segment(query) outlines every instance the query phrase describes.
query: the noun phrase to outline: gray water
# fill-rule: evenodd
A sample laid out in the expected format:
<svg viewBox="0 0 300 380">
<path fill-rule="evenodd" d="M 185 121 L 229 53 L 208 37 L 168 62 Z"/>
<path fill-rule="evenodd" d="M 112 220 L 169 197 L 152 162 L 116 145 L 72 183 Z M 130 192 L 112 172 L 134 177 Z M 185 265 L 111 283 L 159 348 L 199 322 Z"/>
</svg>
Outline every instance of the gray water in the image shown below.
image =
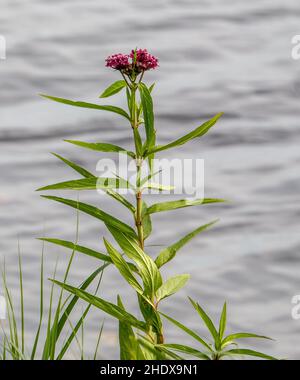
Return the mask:
<svg viewBox="0 0 300 380">
<path fill-rule="evenodd" d="M 291 37 L 299 33 L 300 6 L 298 0 L 254 0 L 250 2 L 231 0 L 140 1 L 134 0 L 89 1 L 1 0 L 0 33 L 7 38 L 7 59 L 0 62 L 0 153 L 0 259 L 5 258 L 13 292 L 17 293 L 17 248 L 19 239 L 24 262 L 28 339 L 34 331 L 38 308 L 38 275 L 42 246 L 35 238 L 43 235 L 74 240 L 76 232 L 76 213 L 66 207 L 41 198 L 34 190 L 41 186 L 77 177 L 48 152 L 57 152 L 93 170 L 100 156 L 64 143 L 64 138 L 107 142 L 130 147 L 130 133 L 126 124 L 117 116 L 91 110 L 71 108 L 40 99 L 38 93 L 94 101 L 107 85 L 118 78 L 118 74 L 104 67 L 104 57 L 115 52 L 126 52 L 135 47 L 144 47 L 160 58 L 160 68 L 148 74 L 146 80 L 158 82 L 154 93 L 159 143 L 164 143 L 185 133 L 219 111 L 224 111 L 225 115 L 215 128 L 200 141 L 191 142 L 180 149 L 180 157 L 200 157 L 205 159 L 205 196 L 230 199 L 230 204 L 198 207 L 154 215 L 154 235 L 149 244 L 167 245 L 200 224 L 220 218 L 217 226 L 198 237 L 178 254 L 165 274 L 191 273 L 192 277 L 187 287 L 162 305 L 163 310 L 192 327 L 204 331 L 199 320 L 188 304 L 187 295 L 197 299 L 216 319 L 226 298 L 229 310 L 229 331 L 238 330 L 262 333 L 277 340 L 273 343 L 256 342 L 255 347 L 280 357 L 299 358 L 300 352 L 299 338 L 300 322 L 291 318 L 291 297 L 300 292 L 299 176 L 300 154 L 299 62 L 291 58 Z M 117 293 L 122 295 L 128 309 L 134 313 L 136 305 L 133 295 L 114 269 L 110 268 L 105 274 L 100 292 L 104 298 L 115 301 Z M 80 215 L 80 244 L 102 250 L 101 238 L 105 233 L 103 225 L 84 215 Z M 117 358 L 117 322 L 107 317 L 100 351 L 103 358 Z M 59 274 L 63 271 L 70 252 L 46 244 L 45 251 L 47 275 L 51 276 L 55 261 L 59 257 Z M 86 323 L 86 350 L 90 355 L 96 342 L 97 331 L 105 315 L 95 309 Z M 77 256 L 69 281 L 77 286 L 98 263 L 92 259 Z M 125 214 L 112 200 L 82 192 L 79 199 L 97 204 L 118 217 L 125 218 Z M 168 324 L 166 334 L 169 341 L 187 342 L 186 337 Z M 164 157 L 174 157 L 175 152 L 167 151 Z M 149 203 L 157 201 L 154 195 L 148 199 Z M 117 96 L 115 102 L 122 105 L 122 99 Z M 63 193 L 68 198 L 78 194 Z M 76 348 L 69 356 L 76 356 Z"/>
</svg>

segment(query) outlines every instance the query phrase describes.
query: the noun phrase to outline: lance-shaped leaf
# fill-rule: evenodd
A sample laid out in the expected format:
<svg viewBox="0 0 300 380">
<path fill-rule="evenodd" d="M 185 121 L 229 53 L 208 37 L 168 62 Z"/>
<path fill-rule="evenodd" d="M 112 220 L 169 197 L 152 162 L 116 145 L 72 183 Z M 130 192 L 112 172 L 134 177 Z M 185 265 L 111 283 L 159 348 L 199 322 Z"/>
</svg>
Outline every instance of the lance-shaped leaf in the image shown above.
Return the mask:
<svg viewBox="0 0 300 380">
<path fill-rule="evenodd" d="M 186 244 L 193 238 L 213 225 L 218 221 L 216 220 L 212 222 L 201 226 L 189 233 L 178 241 L 172 245 L 162 250 L 154 261 L 159 268 L 171 260 L 176 256 L 177 251 L 183 247 Z"/>
<path fill-rule="evenodd" d="M 132 187 L 129 182 L 123 179 L 119 178 L 108 177 L 104 178 L 100 177 L 94 177 L 92 178 L 88 178 L 66 181 L 50 185 L 37 189 L 37 191 L 56 190 L 91 190 L 104 189 L 102 190 L 109 189 L 128 189 Z"/>
<path fill-rule="evenodd" d="M 143 360 L 162 360 L 166 359 L 166 358 L 162 350 L 158 350 L 151 340 L 150 336 L 149 338 L 144 337 L 139 334 L 138 342 L 141 350 L 142 352 Z M 142 361 L 142 358 L 138 359 Z"/>
<path fill-rule="evenodd" d="M 145 84 L 141 83 L 139 85 L 140 96 L 141 98 L 141 102 L 143 110 L 144 121 L 146 134 L 146 145 L 148 149 L 151 149 L 155 144 L 156 133 L 154 127 L 154 122 L 153 103 L 151 95 L 149 90 Z"/>
<path fill-rule="evenodd" d="M 135 147 L 137 154 L 138 157 L 142 157 L 143 153 L 143 145 L 141 136 L 139 131 L 138 128 L 133 128 L 133 132 Z"/>
<path fill-rule="evenodd" d="M 84 168 L 83 168 L 77 164 L 55 153 L 52 153 L 53 155 L 62 161 L 66 164 L 84 177 L 87 178 L 94 178 L 95 176 Z"/>
<path fill-rule="evenodd" d="M 199 304 L 194 301 L 189 297 L 189 299 L 191 303 L 200 316 L 201 318 L 204 322 L 211 334 L 214 339 L 215 343 L 215 346 L 216 350 L 220 350 L 221 346 L 221 341 L 218 332 L 209 316 L 206 313 L 201 307 Z"/>
<path fill-rule="evenodd" d="M 142 188 L 142 192 L 145 189 L 150 189 L 160 191 L 170 191 L 174 190 L 174 187 L 172 186 L 165 185 L 157 183 L 146 182 L 143 186 Z"/>
<path fill-rule="evenodd" d="M 49 238 L 39 238 L 37 239 L 43 241 L 47 242 L 67 248 L 71 249 L 73 251 L 79 252 L 91 257 L 104 261 L 108 263 L 112 263 L 111 257 L 103 253 L 94 250 L 74 243 L 69 241 L 59 239 Z M 130 269 L 136 273 L 137 269 L 134 264 L 127 262 L 127 264 L 130 268 Z"/>
<path fill-rule="evenodd" d="M 177 292 L 184 286 L 190 277 L 190 275 L 188 274 L 182 274 L 170 278 L 165 282 L 163 283 L 156 293 L 157 302 L 158 302 L 167 297 L 168 297 Z"/>
<path fill-rule="evenodd" d="M 247 356 L 259 357 L 260 358 L 270 360 L 279 360 L 269 355 L 267 355 L 263 353 L 249 349 L 230 349 L 232 350 L 224 351 L 222 354 L 222 356 L 232 355 Z"/>
<path fill-rule="evenodd" d="M 143 294 L 143 290 L 141 286 L 135 277 L 131 270 L 129 265 L 126 262 L 122 256 L 108 241 L 104 239 L 104 241 L 107 251 L 109 254 L 112 261 L 121 274 L 124 278 L 138 293 L 142 295 Z"/>
<path fill-rule="evenodd" d="M 125 311 L 120 307 L 109 302 L 105 300 L 80 289 L 56 280 L 50 280 L 57 285 L 61 287 L 71 293 L 74 294 L 85 301 L 93 305 L 99 309 L 116 318 L 121 321 L 129 323 L 130 325 L 139 329 L 146 332 L 146 325 L 144 321 L 140 321 L 131 314 Z"/>
<path fill-rule="evenodd" d="M 84 203 L 77 201 L 72 200 L 53 196 L 41 196 L 44 198 L 52 200 L 69 206 L 75 209 L 79 210 L 96 218 L 104 222 L 108 226 L 113 227 L 137 240 L 137 236 L 133 228 L 116 218 L 106 213 L 100 209 L 94 206 Z"/>
<path fill-rule="evenodd" d="M 52 154 L 61 160 L 73 169 L 84 177 L 87 178 L 96 178 L 96 176 L 72 161 L 68 160 L 61 156 L 57 154 L 54 153 Z M 135 212 L 135 207 L 120 194 L 111 189 L 105 188 L 101 190 L 103 190 L 110 196 L 122 204 L 127 208 L 133 213 Z"/>
<path fill-rule="evenodd" d="M 129 151 L 123 148 L 113 144 L 101 142 L 93 143 L 86 142 L 74 140 L 63 140 L 74 145 L 84 148 L 96 151 L 103 152 L 110 152 L 123 153 L 133 158 L 135 158 L 135 153 L 131 151 Z"/>
<path fill-rule="evenodd" d="M 150 150 L 154 148 L 156 143 L 156 132 L 154 126 L 154 122 L 153 103 L 150 91 L 144 83 L 139 83 L 139 88 L 144 119 L 144 122 L 146 134 L 146 140 L 145 145 L 143 150 L 146 151 Z M 149 164 L 150 172 L 154 171 L 153 170 L 153 163 L 154 153 L 147 154 Z"/>
<path fill-rule="evenodd" d="M 83 108 L 87 108 L 91 109 L 102 110 L 111 112 L 116 113 L 124 117 L 129 120 L 130 120 L 130 118 L 126 111 L 121 108 L 115 106 L 107 105 L 101 105 L 80 101 L 75 101 L 62 98 L 58 97 L 48 96 L 49 95 L 39 94 L 43 97 L 50 100 L 64 104 Z"/>
<path fill-rule="evenodd" d="M 271 338 L 266 336 L 249 333 L 242 332 L 240 333 L 236 333 L 228 335 L 222 342 L 222 347 L 226 346 L 232 343 L 237 339 L 243 339 L 252 338 L 259 339 L 274 340 Z"/>
<path fill-rule="evenodd" d="M 148 212 L 149 214 L 156 213 L 164 211 L 169 211 L 182 208 L 193 206 L 215 203 L 225 202 L 225 200 L 221 199 L 201 198 L 203 199 L 184 199 L 176 201 L 172 201 L 157 203 L 152 205 L 148 207 Z"/>
<path fill-rule="evenodd" d="M 122 204 L 127 208 L 133 213 L 135 213 L 135 207 L 124 197 L 118 193 L 111 189 L 104 189 L 105 192 L 113 198 Z"/>
<path fill-rule="evenodd" d="M 178 321 L 165 314 L 160 312 L 161 316 L 162 315 L 172 323 L 176 326 L 192 337 L 200 343 L 207 349 L 212 352 L 213 350 L 211 346 L 207 343 L 196 333 L 192 330 L 187 327 Z"/>
<path fill-rule="evenodd" d="M 151 149 L 150 149 L 146 152 L 146 156 L 165 150 L 178 146 L 182 145 L 191 140 L 195 138 L 201 137 L 203 135 L 207 133 L 209 129 L 213 126 L 222 115 L 224 113 L 218 113 L 218 114 L 208 121 L 204 123 L 200 126 L 191 132 L 176 140 L 166 145 L 157 146 Z"/>
<path fill-rule="evenodd" d="M 105 254 L 94 250 L 74 243 L 69 241 L 59 239 L 49 238 L 39 238 L 37 239 L 43 241 L 47 242 L 64 247 L 71 249 L 72 251 L 76 251 L 97 259 L 100 260 L 111 263 L 112 262 L 111 257 Z"/>
<path fill-rule="evenodd" d="M 98 97 L 102 98 L 106 98 L 118 93 L 119 92 L 125 87 L 126 87 L 126 82 L 123 80 L 118 80 L 105 89 L 103 93 Z"/>
<path fill-rule="evenodd" d="M 147 212 L 147 205 L 145 201 L 143 201 L 142 204 L 142 224 L 144 232 L 144 239 L 145 239 L 150 236 L 150 235 L 152 231 L 152 224 L 150 215 Z"/>
<path fill-rule="evenodd" d="M 114 237 L 117 242 L 127 256 L 134 261 L 137 265 L 144 284 L 145 295 L 154 296 L 156 291 L 162 284 L 162 280 L 161 275 L 156 265 L 150 256 L 149 256 L 139 247 L 137 243 L 118 229 L 108 226 L 109 230 Z"/>
<path fill-rule="evenodd" d="M 126 322 L 123 322 L 119 321 L 119 336 L 120 356 L 120 360 L 137 360 L 139 355 L 138 350 L 139 352 L 139 345 L 136 338 L 135 334 L 130 324 Z M 118 306 L 125 311 L 125 308 L 123 304 L 120 296 L 118 294 L 117 302 Z"/>
<path fill-rule="evenodd" d="M 161 345 L 156 345 L 156 347 L 161 348 L 163 347 L 164 348 L 173 350 L 178 352 L 196 357 L 199 359 L 206 360 L 210 360 L 209 356 L 202 352 L 198 350 L 188 346 L 179 344 L 159 344 Z"/>
<path fill-rule="evenodd" d="M 161 351 L 167 355 L 167 359 L 181 360 L 185 360 L 186 359 L 182 357 L 170 350 L 163 346 L 165 345 L 162 344 L 160 345 L 155 345 L 156 349 L 160 351 Z"/>
<path fill-rule="evenodd" d="M 227 316 L 227 308 L 226 301 L 223 306 L 223 307 L 219 323 L 219 334 L 221 341 L 222 339 L 226 328 Z M 222 344 L 223 346 L 223 341 Z"/>
</svg>

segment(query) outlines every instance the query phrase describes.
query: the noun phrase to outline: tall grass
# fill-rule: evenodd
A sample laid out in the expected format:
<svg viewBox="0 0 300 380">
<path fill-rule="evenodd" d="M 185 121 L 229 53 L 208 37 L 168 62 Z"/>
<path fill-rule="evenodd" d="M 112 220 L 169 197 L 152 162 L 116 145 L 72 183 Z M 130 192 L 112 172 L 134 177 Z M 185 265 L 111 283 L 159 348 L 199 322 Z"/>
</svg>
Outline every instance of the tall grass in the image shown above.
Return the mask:
<svg viewBox="0 0 300 380">
<path fill-rule="evenodd" d="M 44 243 L 40 262 L 39 279 L 39 308 L 33 340 L 29 338 L 32 332 L 26 330 L 27 326 L 27 321 L 25 309 L 26 293 L 24 290 L 24 275 L 22 265 L 22 258 L 19 251 L 18 258 L 19 295 L 15 295 L 10 288 L 8 281 L 7 269 L 4 261 L 1 271 L 3 293 L 6 303 L 6 320 L 0 320 L 0 360 L 61 360 L 65 358 L 88 359 L 84 354 L 85 326 L 84 321 L 90 309 L 91 305 L 86 306 L 81 312 L 77 321 L 73 324 L 70 317 L 79 299 L 78 297 L 64 294 L 64 290 L 60 291 L 59 297 L 55 300 L 54 284 L 49 282 L 45 283 L 44 258 Z M 82 290 L 87 289 L 95 280 L 96 286 L 95 295 L 98 292 L 101 282 L 104 270 L 108 263 L 100 266 L 82 283 L 79 286 Z M 90 359 L 97 360 L 103 328 L 103 322 L 95 343 L 95 349 Z M 74 251 L 69 260 L 65 271 L 63 275 L 63 282 L 67 280 L 71 267 L 74 256 Z M 53 273 L 53 277 L 57 278 L 57 269 L 58 261 L 57 259 Z M 45 293 L 45 285 L 50 287 L 50 293 L 48 298 Z M 78 347 L 75 353 L 73 347 Z"/>
</svg>

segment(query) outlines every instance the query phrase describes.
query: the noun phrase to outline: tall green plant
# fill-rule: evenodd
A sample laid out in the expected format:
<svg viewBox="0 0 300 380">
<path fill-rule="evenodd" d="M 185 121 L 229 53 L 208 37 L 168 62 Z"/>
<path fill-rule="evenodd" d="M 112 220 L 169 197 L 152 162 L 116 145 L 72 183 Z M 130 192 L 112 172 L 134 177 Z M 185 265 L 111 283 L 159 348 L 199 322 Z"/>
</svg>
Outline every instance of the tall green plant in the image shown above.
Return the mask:
<svg viewBox="0 0 300 380">
<path fill-rule="evenodd" d="M 165 145 L 157 145 L 156 140 L 156 130 L 154 122 L 154 109 L 152 95 L 154 84 L 150 86 L 143 81 L 144 75 L 147 71 L 158 67 L 158 59 L 141 49 L 132 51 L 129 55 L 117 54 L 107 58 L 106 65 L 118 71 L 123 79 L 114 82 L 100 96 L 101 100 L 125 90 L 128 110 L 111 105 L 102 105 L 65 99 L 46 95 L 41 95 L 45 98 L 67 105 L 111 112 L 120 116 L 127 122 L 132 132 L 134 149 L 130 150 L 107 142 L 88 142 L 65 140 L 75 146 L 99 152 L 112 152 L 125 154 L 136 162 L 136 183 L 131 183 L 125 178 L 105 178 L 96 176 L 77 164 L 56 154 L 55 156 L 78 173 L 82 178 L 58 183 L 41 188 L 38 190 L 92 190 L 101 189 L 127 209 L 132 220 L 131 225 L 92 205 L 55 196 L 43 196 L 47 199 L 55 201 L 79 210 L 103 222 L 119 247 L 114 246 L 111 239 L 103 241 L 105 250 L 98 251 L 60 239 L 43 238 L 45 241 L 71 249 L 114 265 L 121 275 L 136 292 L 138 304 L 144 319 L 140 320 L 126 310 L 120 297 L 118 297 L 117 305 L 91 294 L 84 289 L 72 286 L 66 283 L 53 280 L 56 284 L 119 320 L 120 357 L 124 360 L 174 358 L 174 353 L 164 352 L 161 348 L 165 341 L 163 324 L 159 311 L 160 303 L 180 290 L 186 283 L 189 278 L 189 274 L 180 274 L 164 280 L 160 269 L 175 257 L 178 251 L 193 238 L 213 225 L 214 221 L 198 227 L 158 253 L 154 260 L 148 253 L 144 243 L 152 233 L 151 216 L 156 213 L 194 206 L 223 202 L 223 200 L 210 198 L 189 200 L 183 199 L 147 205 L 143 196 L 144 189 L 155 189 L 162 191 L 169 188 L 153 182 L 153 161 L 157 153 L 183 145 L 206 134 L 223 114 L 219 113 L 190 132 Z M 117 191 L 122 188 L 129 188 L 135 193 L 135 204 L 130 203 L 128 199 Z M 143 178 L 142 169 L 147 162 L 149 169 L 148 175 Z M 135 330 L 139 330 L 138 336 Z"/>
</svg>

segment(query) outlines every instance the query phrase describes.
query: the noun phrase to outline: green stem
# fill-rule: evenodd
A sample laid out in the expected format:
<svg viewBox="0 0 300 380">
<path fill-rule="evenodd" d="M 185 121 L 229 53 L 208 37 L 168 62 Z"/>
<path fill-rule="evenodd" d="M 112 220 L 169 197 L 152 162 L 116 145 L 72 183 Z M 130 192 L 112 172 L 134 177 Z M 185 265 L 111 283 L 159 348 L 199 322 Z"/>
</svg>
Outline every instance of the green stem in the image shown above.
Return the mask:
<svg viewBox="0 0 300 380">
<path fill-rule="evenodd" d="M 144 249 L 144 232 L 142 222 L 142 203 L 143 205 L 142 197 L 142 193 L 140 189 L 140 183 L 142 164 L 142 160 L 141 153 L 139 148 L 138 133 L 139 120 L 138 113 L 138 109 L 137 105 L 136 98 L 137 85 L 135 83 L 129 87 L 131 94 L 131 125 L 134 133 L 134 137 L 136 156 L 136 172 L 137 176 L 136 181 L 136 206 L 135 223 L 139 240 L 139 244 L 142 249 Z"/>
<path fill-rule="evenodd" d="M 138 239 L 139 244 L 140 248 L 144 250 L 144 239 L 143 216 L 143 203 L 141 186 L 141 181 L 143 158 L 141 149 L 142 143 L 138 129 L 140 122 L 140 115 L 141 111 L 138 106 L 136 98 L 137 84 L 133 82 L 128 88 L 130 92 L 131 99 L 130 104 L 131 126 L 133 130 L 135 146 L 136 160 L 136 202 L 135 223 L 137 231 Z M 160 344 L 164 343 L 164 337 L 162 331 L 156 332 L 153 325 L 149 322 L 148 334 L 154 339 L 156 343 Z M 157 313 L 157 304 L 153 312 Z"/>
</svg>

